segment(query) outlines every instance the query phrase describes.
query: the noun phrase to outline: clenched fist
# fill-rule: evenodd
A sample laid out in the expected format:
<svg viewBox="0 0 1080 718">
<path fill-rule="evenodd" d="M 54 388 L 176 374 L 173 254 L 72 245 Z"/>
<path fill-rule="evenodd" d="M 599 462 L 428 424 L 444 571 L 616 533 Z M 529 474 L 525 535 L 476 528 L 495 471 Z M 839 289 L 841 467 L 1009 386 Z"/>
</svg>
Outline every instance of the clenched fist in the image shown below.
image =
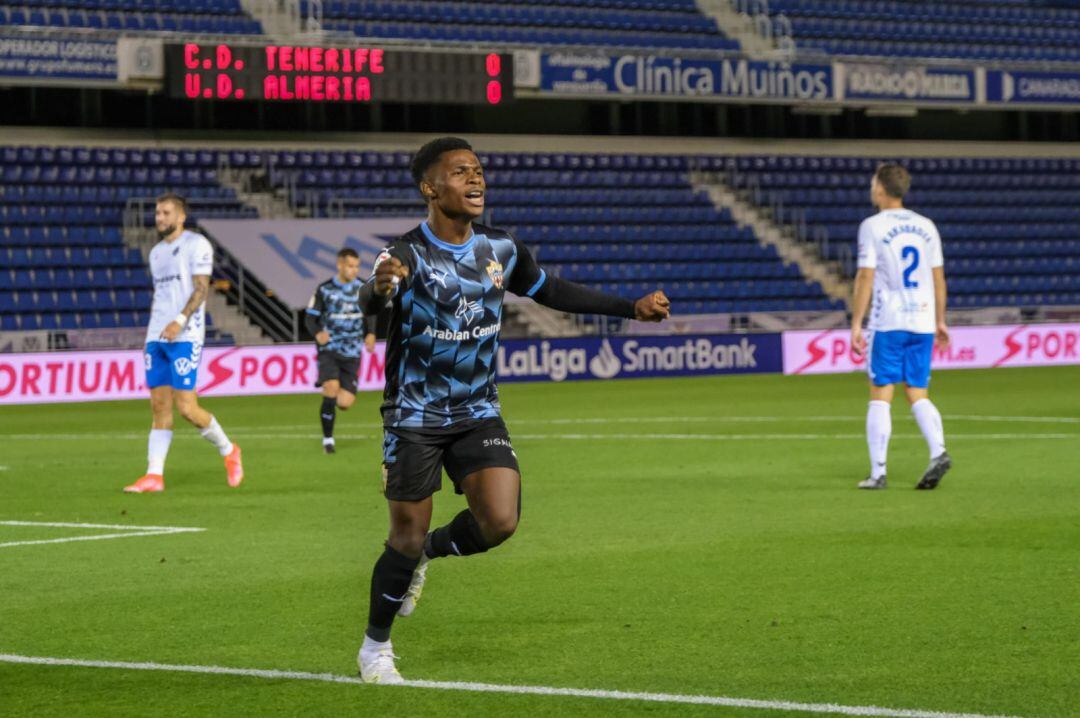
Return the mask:
<svg viewBox="0 0 1080 718">
<path fill-rule="evenodd" d="M 670 301 L 661 289 L 656 291 L 637 300 L 634 305 L 635 311 L 635 318 L 640 321 L 657 322 L 662 321 L 670 316 Z"/>
<path fill-rule="evenodd" d="M 390 257 L 379 263 L 374 272 L 375 281 L 374 286 L 374 292 L 380 296 L 389 296 L 400 282 L 408 277 L 410 271 L 395 257 Z"/>
</svg>

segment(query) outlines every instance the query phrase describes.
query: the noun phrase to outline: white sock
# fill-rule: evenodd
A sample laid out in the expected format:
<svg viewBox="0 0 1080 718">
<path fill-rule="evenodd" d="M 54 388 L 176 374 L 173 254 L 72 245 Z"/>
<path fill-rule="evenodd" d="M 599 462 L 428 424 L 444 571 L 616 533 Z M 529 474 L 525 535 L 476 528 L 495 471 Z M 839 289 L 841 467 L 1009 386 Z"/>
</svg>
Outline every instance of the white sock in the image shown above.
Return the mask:
<svg viewBox="0 0 1080 718">
<path fill-rule="evenodd" d="M 173 434 L 172 430 L 151 429 L 149 436 L 148 447 L 148 463 L 147 474 L 163 475 L 164 466 L 171 442 Z"/>
<path fill-rule="evenodd" d="M 391 641 L 380 642 L 372 639 L 365 634 L 360 651 L 363 654 L 370 654 L 379 652 L 387 649 L 392 650 Z"/>
<path fill-rule="evenodd" d="M 215 417 L 211 416 L 211 421 L 209 425 L 200 431 L 201 435 L 217 447 L 221 456 L 227 456 L 232 452 L 233 446 Z"/>
<path fill-rule="evenodd" d="M 333 437 L 325 437 L 322 439 L 322 443 L 324 446 L 329 445 L 334 445 L 335 441 Z"/>
<path fill-rule="evenodd" d="M 914 403 L 911 408 L 919 427 L 927 442 L 931 459 L 938 457 L 945 451 L 943 428 L 941 415 L 932 402 L 927 397 Z"/>
<path fill-rule="evenodd" d="M 886 465 L 888 446 L 891 434 L 891 420 L 890 403 L 883 401 L 873 400 L 869 402 L 866 425 L 867 439 L 871 463 L 871 478 L 878 478 L 886 474 Z"/>
</svg>

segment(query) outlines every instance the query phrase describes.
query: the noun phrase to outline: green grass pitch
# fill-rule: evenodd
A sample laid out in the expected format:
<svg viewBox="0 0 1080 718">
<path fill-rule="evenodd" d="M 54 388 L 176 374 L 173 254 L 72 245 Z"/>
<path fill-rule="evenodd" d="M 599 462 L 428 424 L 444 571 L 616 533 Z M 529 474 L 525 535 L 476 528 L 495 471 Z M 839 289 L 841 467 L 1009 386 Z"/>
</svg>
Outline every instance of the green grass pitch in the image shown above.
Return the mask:
<svg viewBox="0 0 1080 718">
<path fill-rule="evenodd" d="M 938 373 L 933 386 L 955 467 L 936 492 L 913 491 L 928 454 L 904 401 L 894 403 L 888 491 L 860 493 L 854 485 L 866 475 L 864 379 L 855 375 L 820 377 L 753 376 L 504 386 L 502 403 L 524 474 L 524 516 L 511 542 L 483 556 L 437 561 L 416 614 L 395 625 L 394 642 L 405 678 L 668 693 L 1048 718 L 1080 715 L 1080 398 L 1080 367 Z M 377 396 L 368 394 L 338 420 L 339 454 L 321 455 L 315 396 L 249 397 L 204 400 L 244 451 L 247 479 L 239 490 L 228 489 L 218 455 L 193 429 L 178 425 L 162 495 L 126 496 L 119 489 L 143 472 L 149 414 L 147 402 L 0 408 L 0 520 L 201 527 L 205 532 L 0 547 L 0 654 L 355 674 L 355 655 L 364 625 L 370 569 L 385 536 L 388 518 L 380 490 Z M 584 715 L 805 716 L 797 711 L 379 687 L 309 681 L 0 663 L 0 716 L 300 715 L 423 716 Z M 109 530 L 0 525 L 0 544 L 72 537 Z M 448 484 L 436 498 L 436 522 L 444 522 L 464 505 Z"/>
</svg>

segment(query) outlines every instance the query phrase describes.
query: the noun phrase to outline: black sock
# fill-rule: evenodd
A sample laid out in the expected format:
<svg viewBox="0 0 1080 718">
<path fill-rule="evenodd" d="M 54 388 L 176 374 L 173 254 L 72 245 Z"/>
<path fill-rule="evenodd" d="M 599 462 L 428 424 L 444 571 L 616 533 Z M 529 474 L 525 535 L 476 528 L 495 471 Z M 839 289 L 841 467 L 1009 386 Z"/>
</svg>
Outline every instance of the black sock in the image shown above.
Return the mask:
<svg viewBox="0 0 1080 718">
<path fill-rule="evenodd" d="M 455 516 L 450 523 L 433 531 L 429 534 L 425 543 L 425 552 L 429 558 L 434 558 L 454 555 L 465 556 L 485 552 L 490 548 L 483 537 L 478 524 L 470 510 L 466 509 Z"/>
<path fill-rule="evenodd" d="M 324 438 L 332 438 L 333 434 L 336 411 L 336 399 L 331 397 L 323 397 L 320 414 Z"/>
<path fill-rule="evenodd" d="M 411 582 L 413 573 L 420 559 L 410 559 L 387 545 L 373 568 L 370 594 L 369 619 L 366 635 L 375 641 L 384 642 L 389 640 L 391 626 Z"/>
</svg>

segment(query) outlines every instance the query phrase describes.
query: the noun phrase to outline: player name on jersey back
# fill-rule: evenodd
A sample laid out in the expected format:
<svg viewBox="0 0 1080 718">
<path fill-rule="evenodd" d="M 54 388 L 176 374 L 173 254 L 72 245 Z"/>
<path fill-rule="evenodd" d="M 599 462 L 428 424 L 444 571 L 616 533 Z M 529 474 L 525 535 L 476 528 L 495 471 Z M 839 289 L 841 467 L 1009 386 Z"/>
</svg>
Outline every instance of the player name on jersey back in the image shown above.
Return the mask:
<svg viewBox="0 0 1080 718">
<path fill-rule="evenodd" d="M 868 328 L 879 331 L 906 331 L 916 333 L 934 333 L 936 325 L 936 309 L 933 274 L 933 268 L 944 266 L 940 235 L 934 223 L 928 218 L 908 209 L 885 210 L 864 220 L 859 228 L 858 247 L 858 268 L 875 269 L 872 305 Z"/>
</svg>

